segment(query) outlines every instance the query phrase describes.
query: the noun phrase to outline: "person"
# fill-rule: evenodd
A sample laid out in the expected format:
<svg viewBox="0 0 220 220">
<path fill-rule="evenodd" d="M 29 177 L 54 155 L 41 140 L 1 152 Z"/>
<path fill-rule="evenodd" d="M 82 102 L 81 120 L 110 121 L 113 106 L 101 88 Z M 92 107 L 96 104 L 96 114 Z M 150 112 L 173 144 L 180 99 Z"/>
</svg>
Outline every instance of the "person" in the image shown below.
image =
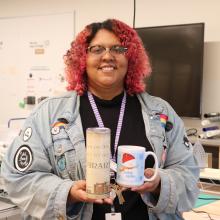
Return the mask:
<svg viewBox="0 0 220 220">
<path fill-rule="evenodd" d="M 173 220 L 182 219 L 181 213 L 192 208 L 197 198 L 198 192 L 197 183 L 199 175 L 199 170 L 193 154 L 192 146 L 189 142 L 186 135 L 183 122 L 168 103 L 160 98 L 151 96 L 145 91 L 145 78 L 151 74 L 151 67 L 149 58 L 138 35 L 135 30 L 119 20 L 109 19 L 105 21 L 89 24 L 80 32 L 72 43 L 70 48 L 64 56 L 66 77 L 68 84 L 67 93 L 58 97 L 52 97 L 42 101 L 26 120 L 20 134 L 13 142 L 9 148 L 2 165 L 2 173 L 7 191 L 11 200 L 23 210 L 25 219 L 60 219 L 105 220 L 105 213 L 110 213 L 113 205 L 116 212 L 120 212 L 123 220 L 131 220 L 135 219 L 142 220 Z M 157 176 L 154 180 L 146 182 L 138 187 L 125 188 L 122 193 L 125 203 L 119 204 L 118 198 L 111 197 L 104 199 L 91 199 L 87 197 L 85 176 L 86 158 L 85 152 L 86 146 L 86 129 L 90 127 L 99 127 L 101 123 L 111 130 L 111 155 L 117 155 L 117 146 L 122 145 L 135 145 L 145 147 L 147 151 L 155 151 L 160 164 Z M 152 176 L 154 172 L 154 161 L 150 159 L 146 161 L 145 176 Z"/>
</svg>

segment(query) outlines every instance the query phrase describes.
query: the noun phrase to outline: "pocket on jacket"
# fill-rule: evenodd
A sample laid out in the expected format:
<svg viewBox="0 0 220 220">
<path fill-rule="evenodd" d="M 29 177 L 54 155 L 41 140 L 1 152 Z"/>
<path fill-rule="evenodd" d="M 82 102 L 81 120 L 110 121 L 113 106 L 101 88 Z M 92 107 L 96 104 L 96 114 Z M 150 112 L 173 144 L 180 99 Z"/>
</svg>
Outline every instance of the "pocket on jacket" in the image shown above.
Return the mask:
<svg viewBox="0 0 220 220">
<path fill-rule="evenodd" d="M 164 129 L 160 128 L 155 128 L 151 129 L 151 135 L 150 133 L 151 139 L 151 141 L 154 146 L 154 148 L 156 152 L 158 159 L 160 169 L 161 168 L 165 167 L 164 166 L 167 154 L 168 145 L 167 142 L 166 135 Z"/>
<path fill-rule="evenodd" d="M 74 147 L 69 139 L 63 138 L 65 139 L 58 139 L 54 142 L 53 149 L 54 167 L 57 173 L 57 175 L 64 179 L 68 178 L 73 180 L 75 179 L 76 169 L 76 152 L 74 148 Z"/>
</svg>

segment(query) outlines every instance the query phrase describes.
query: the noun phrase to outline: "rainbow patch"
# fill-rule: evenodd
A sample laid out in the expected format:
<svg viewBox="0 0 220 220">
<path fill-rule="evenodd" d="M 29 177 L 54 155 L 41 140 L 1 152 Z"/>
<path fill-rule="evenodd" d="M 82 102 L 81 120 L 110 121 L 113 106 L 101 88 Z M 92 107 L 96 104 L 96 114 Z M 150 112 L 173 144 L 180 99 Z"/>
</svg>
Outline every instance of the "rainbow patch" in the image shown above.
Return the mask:
<svg viewBox="0 0 220 220">
<path fill-rule="evenodd" d="M 160 114 L 160 120 L 162 127 L 164 127 L 165 129 L 166 125 L 168 119 L 168 116 L 164 114 Z"/>
<path fill-rule="evenodd" d="M 52 128 L 57 127 L 61 128 L 65 128 L 65 126 L 66 124 L 62 122 L 55 122 L 52 126 Z"/>
</svg>

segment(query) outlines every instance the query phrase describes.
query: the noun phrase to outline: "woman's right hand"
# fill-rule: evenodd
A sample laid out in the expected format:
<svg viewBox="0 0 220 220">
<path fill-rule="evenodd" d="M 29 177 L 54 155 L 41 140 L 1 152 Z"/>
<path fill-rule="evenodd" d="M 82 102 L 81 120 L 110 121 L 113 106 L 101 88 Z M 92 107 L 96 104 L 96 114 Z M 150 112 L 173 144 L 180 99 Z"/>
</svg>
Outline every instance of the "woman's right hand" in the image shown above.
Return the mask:
<svg viewBox="0 0 220 220">
<path fill-rule="evenodd" d="M 73 203 L 78 202 L 82 202 L 95 203 L 102 204 L 104 203 L 109 204 L 113 204 L 113 199 L 109 198 L 101 199 L 94 199 L 88 198 L 86 191 L 86 181 L 84 180 L 78 180 L 80 181 L 75 181 L 73 186 L 71 188 L 69 192 L 68 199 L 68 201 Z"/>
</svg>

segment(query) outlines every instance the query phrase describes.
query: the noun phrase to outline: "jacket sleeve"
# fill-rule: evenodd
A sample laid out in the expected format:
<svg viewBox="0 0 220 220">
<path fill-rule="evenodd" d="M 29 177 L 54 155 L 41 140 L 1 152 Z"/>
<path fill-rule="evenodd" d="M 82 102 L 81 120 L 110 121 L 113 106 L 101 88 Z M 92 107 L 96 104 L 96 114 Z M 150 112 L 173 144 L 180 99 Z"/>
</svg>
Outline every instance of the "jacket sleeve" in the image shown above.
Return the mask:
<svg viewBox="0 0 220 220">
<path fill-rule="evenodd" d="M 169 115 L 168 116 L 168 120 L 173 124 L 172 130 L 166 132 L 166 137 L 168 146 L 166 156 L 164 167 L 159 169 L 159 174 L 161 178 L 161 189 L 160 193 L 159 198 L 155 199 L 150 192 L 143 195 L 142 194 L 142 198 L 145 202 L 150 208 L 149 211 L 154 213 L 165 214 L 172 214 L 181 212 L 189 210 L 193 207 L 196 201 L 199 191 L 197 186 L 197 182 L 199 178 L 199 169 L 195 158 L 193 154 L 193 147 L 189 141 L 186 135 L 184 125 L 180 118 L 170 106 L 169 104 L 165 102 L 166 109 L 165 114 Z"/>
<path fill-rule="evenodd" d="M 71 179 L 63 179 L 54 174 L 54 167 L 52 167 L 47 150 L 48 145 L 52 145 L 49 120 L 45 119 L 42 114 L 34 113 L 26 121 L 20 135 L 16 138 L 8 149 L 3 161 L 1 170 L 5 185 L 6 190 L 9 195 L 10 199 L 28 215 L 41 219 L 66 219 L 66 206 L 68 194 L 71 187 L 74 183 Z M 76 208 L 79 213 L 79 203 Z"/>
</svg>

